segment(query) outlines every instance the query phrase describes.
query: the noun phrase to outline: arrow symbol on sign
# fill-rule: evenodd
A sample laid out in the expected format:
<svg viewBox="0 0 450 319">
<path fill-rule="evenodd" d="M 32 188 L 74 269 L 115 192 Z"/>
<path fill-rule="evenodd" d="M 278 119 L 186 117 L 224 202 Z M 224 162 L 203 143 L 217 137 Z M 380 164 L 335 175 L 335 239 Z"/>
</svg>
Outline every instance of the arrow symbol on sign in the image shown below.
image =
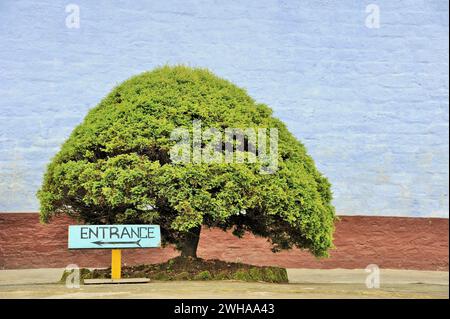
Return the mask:
<svg viewBox="0 0 450 319">
<path fill-rule="evenodd" d="M 136 241 L 95 241 L 91 243 L 101 246 L 104 245 L 114 245 L 131 244 L 135 244 L 140 247 L 141 247 L 140 243 L 141 239 L 140 239 Z"/>
</svg>

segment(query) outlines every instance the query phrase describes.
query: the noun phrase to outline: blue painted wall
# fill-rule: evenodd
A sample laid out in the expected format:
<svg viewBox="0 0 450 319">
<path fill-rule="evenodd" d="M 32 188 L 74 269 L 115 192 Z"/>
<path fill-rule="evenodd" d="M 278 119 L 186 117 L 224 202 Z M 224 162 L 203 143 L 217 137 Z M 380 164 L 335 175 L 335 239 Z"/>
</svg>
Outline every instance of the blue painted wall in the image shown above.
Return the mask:
<svg viewBox="0 0 450 319">
<path fill-rule="evenodd" d="M 39 208 L 34 194 L 39 187 L 45 166 L 71 131 L 113 86 L 133 75 L 166 63 L 208 67 L 217 74 L 247 89 L 254 98 L 271 106 L 278 117 L 285 121 L 292 132 L 305 143 L 318 166 L 332 180 L 336 204 L 339 214 L 426 216 L 448 216 L 449 165 L 448 56 L 448 0 L 358 1 L 308 1 L 296 0 L 208 1 L 204 0 L 156 1 L 72 1 L 80 7 L 80 28 L 66 28 L 66 7 L 70 1 L 2 0 L 0 8 L 0 211 L 34 211 Z M 367 28 L 366 23 L 366 5 L 376 3 L 380 9 L 380 28 Z"/>
</svg>

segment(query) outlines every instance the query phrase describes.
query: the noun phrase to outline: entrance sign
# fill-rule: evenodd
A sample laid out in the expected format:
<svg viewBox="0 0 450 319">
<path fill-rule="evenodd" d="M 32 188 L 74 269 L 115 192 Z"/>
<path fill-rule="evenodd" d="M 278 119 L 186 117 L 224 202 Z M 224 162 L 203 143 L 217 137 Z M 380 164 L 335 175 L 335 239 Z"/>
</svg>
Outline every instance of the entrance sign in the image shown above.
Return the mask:
<svg viewBox="0 0 450 319">
<path fill-rule="evenodd" d="M 101 248 L 106 249 L 143 248 L 160 247 L 161 243 L 160 229 L 159 225 L 69 225 L 68 244 L 68 249 L 97 249 Z"/>
</svg>

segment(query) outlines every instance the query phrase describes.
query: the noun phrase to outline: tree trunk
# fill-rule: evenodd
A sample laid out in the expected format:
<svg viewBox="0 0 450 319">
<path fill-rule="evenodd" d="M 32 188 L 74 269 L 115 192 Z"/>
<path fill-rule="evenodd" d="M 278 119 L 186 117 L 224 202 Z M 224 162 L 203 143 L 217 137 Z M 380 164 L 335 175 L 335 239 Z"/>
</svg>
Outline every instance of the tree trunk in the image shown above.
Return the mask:
<svg viewBox="0 0 450 319">
<path fill-rule="evenodd" d="M 190 257 L 197 258 L 197 251 L 198 243 L 200 238 L 201 226 L 198 226 L 198 227 L 191 229 L 189 233 L 186 235 L 184 240 L 181 246 L 181 256 L 184 257 Z"/>
</svg>

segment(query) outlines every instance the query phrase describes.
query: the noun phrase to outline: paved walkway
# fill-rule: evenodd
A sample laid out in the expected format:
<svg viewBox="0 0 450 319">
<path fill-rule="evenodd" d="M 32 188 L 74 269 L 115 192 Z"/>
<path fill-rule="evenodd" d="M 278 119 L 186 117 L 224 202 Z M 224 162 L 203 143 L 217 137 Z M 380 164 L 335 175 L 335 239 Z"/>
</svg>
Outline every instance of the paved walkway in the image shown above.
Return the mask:
<svg viewBox="0 0 450 319">
<path fill-rule="evenodd" d="M 368 289 L 365 284 L 367 273 L 363 270 L 351 270 L 341 269 L 325 270 L 303 269 L 288 269 L 290 284 L 249 283 L 233 281 L 225 281 L 218 284 L 214 281 L 152 282 L 148 284 L 98 285 L 80 286 L 80 288 L 68 288 L 64 285 L 55 283 L 60 279 L 63 269 L 51 269 L 13 270 L 0 270 L 0 298 L 449 298 L 449 272 L 418 271 L 404 270 L 380 270 L 380 289 Z"/>
<path fill-rule="evenodd" d="M 365 269 L 357 269 L 353 270 L 345 269 L 288 269 L 288 277 L 290 283 L 321 283 L 358 284 L 364 284 L 369 273 L 366 272 Z M 396 285 L 407 284 L 424 284 L 449 285 L 449 272 L 439 271 L 398 270 L 388 269 L 380 269 L 380 284 Z"/>
</svg>

